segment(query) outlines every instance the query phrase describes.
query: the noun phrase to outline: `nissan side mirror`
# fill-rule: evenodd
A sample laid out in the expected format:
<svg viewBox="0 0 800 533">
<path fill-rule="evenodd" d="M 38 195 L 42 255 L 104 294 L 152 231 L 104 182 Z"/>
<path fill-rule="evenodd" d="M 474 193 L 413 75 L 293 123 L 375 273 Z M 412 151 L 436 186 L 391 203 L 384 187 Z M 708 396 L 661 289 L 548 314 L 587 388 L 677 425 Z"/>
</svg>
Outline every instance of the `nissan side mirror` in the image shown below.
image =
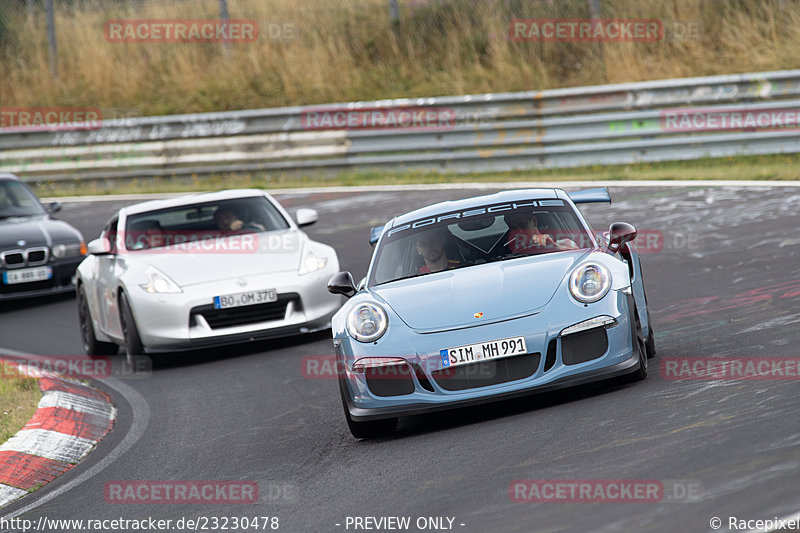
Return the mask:
<svg viewBox="0 0 800 533">
<path fill-rule="evenodd" d="M 317 222 L 318 220 L 318 214 L 316 210 L 307 208 L 302 208 L 297 210 L 295 216 L 298 227 L 308 226 Z"/>
<path fill-rule="evenodd" d="M 89 242 L 87 246 L 87 250 L 90 255 L 106 255 L 110 254 L 111 250 L 110 244 L 107 238 L 100 237 Z"/>
</svg>

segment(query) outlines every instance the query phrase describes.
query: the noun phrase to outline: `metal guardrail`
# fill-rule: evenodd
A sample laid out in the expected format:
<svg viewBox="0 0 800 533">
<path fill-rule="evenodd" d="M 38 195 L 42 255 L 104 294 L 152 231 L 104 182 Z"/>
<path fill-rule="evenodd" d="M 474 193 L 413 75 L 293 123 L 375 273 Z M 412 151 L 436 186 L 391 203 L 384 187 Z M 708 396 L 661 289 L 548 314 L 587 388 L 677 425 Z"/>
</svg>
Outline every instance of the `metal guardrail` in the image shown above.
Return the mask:
<svg viewBox="0 0 800 533">
<path fill-rule="evenodd" d="M 235 171 L 277 171 L 399 168 L 464 172 L 615 164 L 756 154 L 800 152 L 800 125 L 781 131 L 741 131 L 684 132 L 663 127 L 662 113 L 669 108 L 763 112 L 785 109 L 800 110 L 800 86 L 800 70 L 793 70 L 526 92 L 391 100 L 199 114 L 105 120 L 97 130 L 51 131 L 0 131 L 0 172 L 16 172 L 29 181 L 139 177 L 202 174 Z M 442 129 L 308 130 L 302 117 L 312 110 L 321 113 L 342 110 L 396 110 L 406 108 L 452 111 L 453 125 Z"/>
</svg>

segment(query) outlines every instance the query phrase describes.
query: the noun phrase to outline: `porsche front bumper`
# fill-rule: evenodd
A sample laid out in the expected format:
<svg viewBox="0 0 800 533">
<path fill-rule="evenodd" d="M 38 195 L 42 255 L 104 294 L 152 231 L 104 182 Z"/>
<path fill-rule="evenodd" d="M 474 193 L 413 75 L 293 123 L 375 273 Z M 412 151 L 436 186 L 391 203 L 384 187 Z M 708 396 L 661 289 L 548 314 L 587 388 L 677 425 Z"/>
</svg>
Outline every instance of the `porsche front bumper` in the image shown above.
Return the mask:
<svg viewBox="0 0 800 533">
<path fill-rule="evenodd" d="M 502 322 L 444 332 L 420 334 L 403 326 L 402 341 L 398 331 L 387 332 L 386 336 L 396 335 L 379 354 L 374 345 L 366 345 L 349 339 L 339 339 L 337 350 L 337 367 L 342 369 L 339 378 L 344 399 L 351 417 L 356 422 L 429 412 L 472 405 L 530 394 L 545 392 L 616 377 L 636 371 L 639 366 L 638 351 L 634 350 L 632 318 L 633 298 L 622 291 L 612 291 L 606 298 L 588 307 L 573 308 L 572 313 L 544 312 Z M 524 335 L 529 354 L 510 357 L 504 375 L 490 375 L 500 371 L 503 358 L 465 366 L 477 368 L 477 378 L 448 383 L 444 383 L 439 353 L 441 349 Z M 409 370 L 404 376 L 390 375 L 383 379 L 408 379 L 412 385 L 398 394 L 381 392 L 381 381 L 370 381 L 365 373 L 352 371 L 354 361 L 367 357 L 388 357 L 406 360 Z M 600 329 L 605 331 L 605 343 L 573 343 L 569 350 L 561 333 L 569 327 L 599 316 L 611 316 L 616 322 Z M 487 379 L 481 381 L 480 372 L 488 372 Z M 512 359 L 521 363 L 512 371 Z"/>
</svg>

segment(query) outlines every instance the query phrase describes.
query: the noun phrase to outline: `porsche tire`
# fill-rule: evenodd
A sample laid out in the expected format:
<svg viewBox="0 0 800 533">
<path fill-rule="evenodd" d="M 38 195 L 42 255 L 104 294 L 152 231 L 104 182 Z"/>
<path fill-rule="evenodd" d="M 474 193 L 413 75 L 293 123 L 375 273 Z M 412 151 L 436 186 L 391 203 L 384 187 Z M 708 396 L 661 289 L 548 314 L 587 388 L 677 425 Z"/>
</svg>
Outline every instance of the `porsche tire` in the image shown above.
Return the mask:
<svg viewBox="0 0 800 533">
<path fill-rule="evenodd" d="M 371 421 L 356 421 L 351 418 L 345 397 L 344 383 L 340 379 L 339 384 L 342 403 L 344 412 L 348 427 L 354 438 L 361 439 L 366 439 L 379 437 L 389 435 L 397 430 L 398 418 L 390 418 Z"/>
<path fill-rule="evenodd" d="M 656 353 L 656 347 L 654 337 L 654 331 L 652 326 L 652 322 L 648 316 L 649 332 L 647 341 L 645 346 L 646 350 L 647 358 L 649 359 L 655 357 Z"/>
<path fill-rule="evenodd" d="M 628 375 L 629 381 L 634 382 L 646 379 L 648 372 L 648 360 L 646 344 L 643 338 L 642 330 L 638 315 L 635 309 L 632 315 L 633 322 L 632 333 L 632 340 L 635 354 L 637 354 L 638 362 L 637 370 Z"/>
</svg>

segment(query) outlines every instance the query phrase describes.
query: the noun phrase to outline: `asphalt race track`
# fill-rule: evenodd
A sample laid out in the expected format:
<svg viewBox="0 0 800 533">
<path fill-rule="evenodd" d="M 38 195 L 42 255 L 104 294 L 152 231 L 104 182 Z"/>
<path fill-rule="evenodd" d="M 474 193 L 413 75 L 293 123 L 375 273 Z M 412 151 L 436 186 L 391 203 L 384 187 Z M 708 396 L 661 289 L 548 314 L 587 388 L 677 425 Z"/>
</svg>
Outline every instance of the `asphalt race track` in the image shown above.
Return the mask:
<svg viewBox="0 0 800 533">
<path fill-rule="evenodd" d="M 335 379 L 307 379 L 300 370 L 302 357 L 333 354 L 329 333 L 176 355 L 154 356 L 151 376 L 123 381 L 125 389 L 98 383 L 112 395 L 120 414 L 114 430 L 84 462 L 40 491 L 3 510 L 7 516 L 55 493 L 54 497 L 20 515 L 36 521 L 38 517 L 83 519 L 278 516 L 282 532 L 345 532 L 347 516 L 445 517 L 454 517 L 453 530 L 469 533 L 487 532 L 622 531 L 707 532 L 712 517 L 720 517 L 727 532 L 728 518 L 759 519 L 789 516 L 800 510 L 800 416 L 799 379 L 679 381 L 661 376 L 658 363 L 665 358 L 715 356 L 797 356 L 800 339 L 800 189 L 739 187 L 611 188 L 614 204 L 584 206 L 583 211 L 598 231 L 614 221 L 626 221 L 662 240 L 641 256 L 659 351 L 645 382 L 594 386 L 437 414 L 402 419 L 398 434 L 375 441 L 355 441 L 346 428 Z M 320 222 L 307 230 L 311 237 L 336 247 L 342 266 L 359 279 L 365 274 L 370 254 L 369 229 L 394 215 L 432 202 L 478 195 L 473 189 L 424 191 L 277 195 L 288 210 L 309 206 L 320 211 Z M 0 347 L 38 354 L 67 355 L 81 353 L 74 297 L 66 297 L 3 305 L 0 315 Z M 245 480 L 259 483 L 260 502 L 248 505 L 118 505 L 105 503 L 104 484 L 120 480 Z M 667 492 L 661 501 L 648 503 L 519 503 L 511 500 L 508 487 L 516 479 L 595 480 L 604 479 L 659 480 L 667 487 L 687 488 L 690 494 Z M 121 202 L 66 203 L 60 217 L 76 225 L 91 240 Z M 74 479 L 82 482 L 59 494 Z"/>
</svg>

